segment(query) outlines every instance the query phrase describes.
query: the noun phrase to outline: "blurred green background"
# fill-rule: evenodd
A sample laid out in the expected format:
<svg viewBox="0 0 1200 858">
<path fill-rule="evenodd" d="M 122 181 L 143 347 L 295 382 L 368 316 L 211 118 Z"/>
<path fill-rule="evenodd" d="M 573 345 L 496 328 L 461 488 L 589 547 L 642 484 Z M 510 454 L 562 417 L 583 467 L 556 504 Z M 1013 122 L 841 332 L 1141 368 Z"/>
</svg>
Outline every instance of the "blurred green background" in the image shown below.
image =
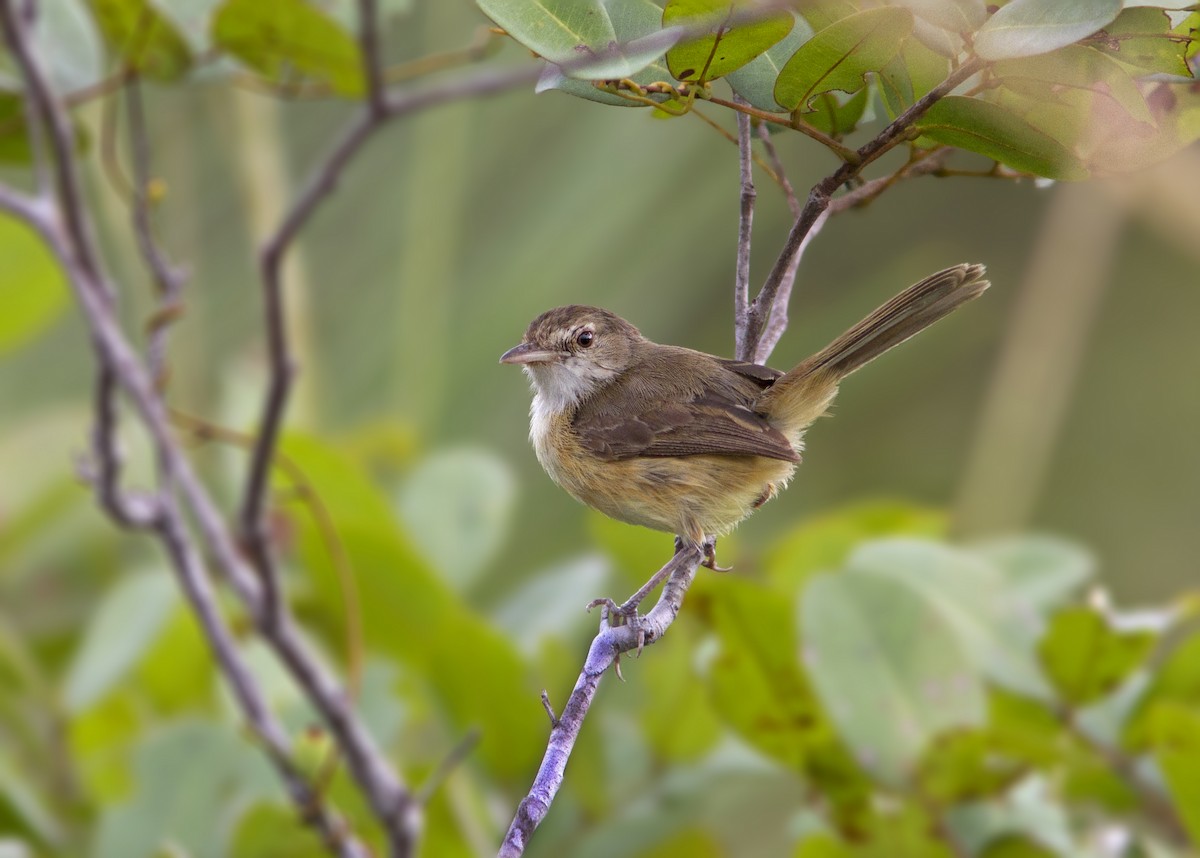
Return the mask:
<svg viewBox="0 0 1200 858">
<path fill-rule="evenodd" d="M 548 481 L 526 442 L 529 390 L 518 372 L 495 361 L 542 309 L 565 303 L 598 303 L 630 319 L 650 338 L 726 355 L 732 351 L 732 281 L 738 198 L 736 147 L 692 117 L 671 120 L 523 89 L 484 101 L 452 104 L 400 122 L 377 137 L 304 233 L 285 274 L 302 373 L 289 421 L 292 449 L 336 510 L 355 510 L 343 524 L 350 544 L 376 501 L 386 503 L 406 547 L 356 554 L 356 574 L 372 579 L 366 597 L 412 598 L 411 573 L 391 566 L 403 555 L 435 581 L 428 593 L 459 593 L 464 612 L 528 657 L 526 677 L 506 691 L 520 745 L 485 736 L 483 754 L 513 799 L 540 757 L 545 726 L 535 693 L 543 686 L 562 702 L 593 624 L 581 606 L 596 595 L 624 596 L 666 558 L 671 538 L 598 520 Z M 1125 601 L 1160 601 L 1194 584 L 1200 552 L 1200 339 L 1194 332 L 1200 313 L 1200 153 L 1193 148 L 1152 173 L 1082 186 L 1045 187 L 979 178 L 922 178 L 898 185 L 866 209 L 836 216 L 813 242 L 800 269 L 788 330 L 771 363 L 786 369 L 919 276 L 960 261 L 986 262 L 994 287 L 984 298 L 848 381 L 834 412 L 810 431 L 805 461 L 791 488 L 744 525 L 720 552 L 737 577 L 761 578 L 769 547 L 843 507 L 887 499 L 922 510 L 961 537 L 1029 530 L 1065 535 L 1095 552 L 1102 582 Z M 72 458 L 86 449 L 93 370 L 85 332 L 66 292 L 20 228 L 0 223 L 0 448 L 0 628 L 13 665 L 21 661 L 67 718 L 69 743 L 44 735 L 6 764 L 38 767 L 48 747 L 77 758 L 38 775 L 72 781 L 62 789 L 129 797 L 137 732 L 190 708 L 184 690 L 148 681 L 206 663 L 194 640 L 156 665 L 160 635 L 195 636 L 186 619 L 145 605 L 175 605 L 161 574 L 129 596 L 133 616 L 165 615 L 164 626 L 113 619 L 128 649 L 91 690 L 80 637 L 132 572 L 161 569 L 157 547 L 109 528 L 72 474 Z M 340 103 L 285 103 L 233 86 L 216 74 L 147 94 L 157 174 L 167 189 L 157 214 L 165 244 L 190 270 L 185 316 L 172 335 L 170 404 L 223 425 L 251 429 L 265 377 L 255 250 L 352 108 Z M 579 769 L 594 765 L 640 786 L 653 806 L 701 818 L 701 806 L 671 804 L 690 770 L 628 753 L 647 678 L 689 661 L 687 628 L 628 670 L 632 682 L 604 688 L 596 742 L 581 749 Z M 107 184 L 92 146 L 86 179 L 133 330 L 149 312 L 151 289 L 128 236 L 128 210 Z M 486 22 L 470 2 L 418 3 L 388 37 L 388 56 L 405 59 L 465 45 Z M 573 855 L 604 854 L 609 828 L 587 826 L 615 815 L 581 775 L 536 842 L 536 855 L 552 855 L 570 831 Z M 408 726 L 404 745 L 416 769 L 430 769 L 472 721 L 466 703 L 443 720 L 412 708 L 420 694 L 374 708 L 370 717 Z M 294 508 L 281 501 L 280 529 L 293 547 L 293 583 L 302 615 L 338 640 L 337 585 L 305 582 L 320 551 Z M 722 804 L 720 825 L 790 813 L 801 788 L 789 778 L 740 767 L 737 804 Z M 480 854 L 495 832 L 463 823 L 465 807 L 494 822 L 507 808 L 456 779 L 432 812 L 456 817 L 461 833 L 427 854 Z M 781 193 L 760 173 L 752 284 L 761 283 L 791 222 Z M 777 138 L 792 184 L 804 190 L 833 167 L 830 155 L 797 134 Z M 196 445 L 202 471 L 228 500 L 246 459 L 237 448 Z M 369 659 L 367 690 L 430 681 L 407 666 Z M 367 643 L 395 616 L 418 622 L 421 606 L 366 605 Z M 660 854 L 722 854 L 714 844 L 682 829 Z M 374 648 L 420 661 L 430 640 L 413 639 Z M 134 476 L 149 473 L 138 433 L 125 432 Z M 772 855 L 789 832 L 759 833 L 753 854 Z M 203 733 L 158 739 L 192 749 L 220 737 Z M 491 63 L 527 63 L 520 48 L 507 43 Z M 102 835 L 99 854 L 127 854 Z M 95 129 L 101 108 L 90 104 L 81 114 Z M 35 706 L 14 694 L 5 705 Z"/>
</svg>

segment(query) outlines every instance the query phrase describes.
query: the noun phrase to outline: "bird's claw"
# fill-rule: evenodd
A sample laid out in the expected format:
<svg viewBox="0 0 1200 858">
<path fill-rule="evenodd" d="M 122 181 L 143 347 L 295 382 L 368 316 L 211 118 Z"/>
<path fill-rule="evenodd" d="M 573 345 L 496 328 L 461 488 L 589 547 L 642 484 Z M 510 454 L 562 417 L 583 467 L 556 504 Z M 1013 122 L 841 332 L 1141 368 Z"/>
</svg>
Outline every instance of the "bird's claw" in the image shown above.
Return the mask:
<svg viewBox="0 0 1200 858">
<path fill-rule="evenodd" d="M 705 542 L 702 546 L 703 558 L 701 565 L 716 572 L 722 573 L 732 571 L 734 567 L 724 567 L 717 565 L 716 561 L 715 544 L 715 540 Z"/>
<path fill-rule="evenodd" d="M 589 612 L 594 608 L 601 607 L 605 609 L 605 617 L 611 626 L 629 625 L 637 634 L 637 645 L 636 654 L 639 658 L 646 642 L 646 633 L 641 623 L 641 617 L 637 611 L 637 604 L 630 604 L 618 605 L 610 598 L 605 597 L 591 600 L 586 607 Z M 616 661 L 616 670 L 618 677 L 621 677 L 619 655 Z"/>
</svg>

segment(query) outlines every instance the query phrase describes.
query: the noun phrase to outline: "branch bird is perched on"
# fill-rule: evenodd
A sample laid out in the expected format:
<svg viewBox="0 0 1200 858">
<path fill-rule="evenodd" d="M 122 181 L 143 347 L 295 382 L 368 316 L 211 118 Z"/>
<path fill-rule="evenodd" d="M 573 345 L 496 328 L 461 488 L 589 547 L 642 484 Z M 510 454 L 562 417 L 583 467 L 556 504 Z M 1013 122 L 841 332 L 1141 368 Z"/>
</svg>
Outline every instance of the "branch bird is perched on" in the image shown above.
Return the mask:
<svg viewBox="0 0 1200 858">
<path fill-rule="evenodd" d="M 501 363 L 522 365 L 534 388 L 530 434 L 538 459 L 552 479 L 580 501 L 615 519 L 673 533 L 703 550 L 707 565 L 715 567 L 715 538 L 728 532 L 786 485 L 800 461 L 804 432 L 832 403 L 842 378 L 982 293 L 988 287 L 983 266 L 962 264 L 934 274 L 905 290 L 786 374 L 766 367 L 651 342 L 627 321 L 604 309 L 575 305 L 548 310 L 531 322 L 521 343 L 500 356 Z"/>
</svg>

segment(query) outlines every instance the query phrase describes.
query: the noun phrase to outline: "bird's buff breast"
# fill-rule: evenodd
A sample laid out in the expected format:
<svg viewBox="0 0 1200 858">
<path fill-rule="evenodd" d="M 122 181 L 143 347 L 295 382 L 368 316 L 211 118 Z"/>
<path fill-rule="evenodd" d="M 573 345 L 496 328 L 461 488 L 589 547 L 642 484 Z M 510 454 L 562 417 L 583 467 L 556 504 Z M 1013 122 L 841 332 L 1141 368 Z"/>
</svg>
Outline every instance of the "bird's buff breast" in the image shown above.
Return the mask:
<svg viewBox="0 0 1200 858">
<path fill-rule="evenodd" d="M 727 533 L 785 485 L 795 471 L 794 463 L 754 456 L 701 455 L 682 457 L 637 457 L 621 460 L 603 460 L 581 445 L 571 427 L 569 412 L 540 409 L 535 397 L 530 435 L 538 460 L 553 480 L 579 501 L 615 519 L 692 538 L 695 542 Z"/>
</svg>

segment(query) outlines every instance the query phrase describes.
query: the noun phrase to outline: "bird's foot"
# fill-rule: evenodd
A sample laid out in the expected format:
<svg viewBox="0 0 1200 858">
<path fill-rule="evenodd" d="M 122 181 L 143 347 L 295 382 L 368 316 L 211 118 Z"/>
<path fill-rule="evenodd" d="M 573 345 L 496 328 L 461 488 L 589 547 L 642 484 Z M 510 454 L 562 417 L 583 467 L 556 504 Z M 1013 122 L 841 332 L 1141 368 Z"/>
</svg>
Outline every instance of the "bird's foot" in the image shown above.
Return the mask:
<svg viewBox="0 0 1200 858">
<path fill-rule="evenodd" d="M 592 600 L 587 606 L 588 612 L 597 607 L 603 608 L 605 621 L 612 627 L 617 627 L 627 625 L 633 629 L 637 636 L 636 656 L 640 657 L 646 641 L 646 632 L 642 625 L 642 617 L 638 614 L 637 607 L 641 600 L 633 598 L 621 605 L 616 604 L 612 599 L 605 597 Z M 619 678 L 624 679 L 621 675 L 619 657 L 616 662 L 616 671 Z"/>
<path fill-rule="evenodd" d="M 700 564 L 716 572 L 722 573 L 732 571 L 733 567 L 724 567 L 717 565 L 715 547 L 716 543 L 715 539 L 705 540 L 702 546 L 703 559 Z"/>
</svg>

